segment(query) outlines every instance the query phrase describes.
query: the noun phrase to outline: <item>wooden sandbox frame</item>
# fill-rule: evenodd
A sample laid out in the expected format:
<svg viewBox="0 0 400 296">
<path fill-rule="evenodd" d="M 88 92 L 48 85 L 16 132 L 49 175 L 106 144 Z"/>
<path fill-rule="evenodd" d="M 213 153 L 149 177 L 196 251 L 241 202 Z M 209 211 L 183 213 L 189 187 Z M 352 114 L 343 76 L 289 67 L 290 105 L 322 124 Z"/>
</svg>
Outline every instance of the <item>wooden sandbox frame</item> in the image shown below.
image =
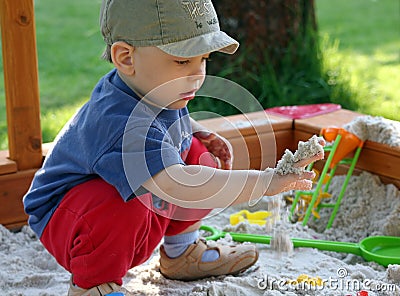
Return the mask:
<svg viewBox="0 0 400 296">
<path fill-rule="evenodd" d="M 268 121 L 263 111 L 204 120 L 200 121 L 201 124 L 215 131 L 228 139 L 233 147 L 235 157 L 233 164 L 234 169 L 262 169 L 275 166 L 276 161 L 280 159 L 286 149 L 296 150 L 298 141 L 308 139 L 314 134 L 318 134 L 322 127 L 331 126 L 342 126 L 361 114 L 344 109 L 302 120 L 293 120 L 276 116 L 268 116 Z M 6 151 L 1 151 L 0 160 L 0 223 L 9 228 L 19 228 L 26 223 L 27 217 L 23 210 L 22 197 L 27 190 L 34 174 L 38 167 L 7 172 L 3 170 L 2 163 L 16 162 L 6 157 Z M 400 150 L 378 143 L 367 141 L 364 146 L 357 164 L 355 174 L 363 170 L 368 171 L 379 176 L 384 183 L 393 183 L 400 189 Z M 52 143 L 42 144 L 43 158 Z M 344 167 L 338 169 L 339 174 L 346 171 Z"/>
<path fill-rule="evenodd" d="M 38 78 L 38 69 L 33 0 L 0 0 L 0 10 L 2 41 L 9 147 L 9 151 L 0 151 L 0 223 L 11 229 L 20 227 L 27 223 L 27 217 L 23 210 L 22 197 L 28 189 L 34 174 L 40 166 L 51 144 L 42 144 L 40 121 L 40 112 Z M 275 166 L 276 162 L 282 155 L 285 149 L 296 150 L 298 141 L 308 139 L 314 134 L 318 134 L 322 127 L 331 126 L 342 126 L 361 114 L 344 109 L 306 119 L 294 120 L 282 117 L 269 115 L 267 120 L 264 111 L 252 113 L 209 119 L 201 121 L 203 125 L 227 138 L 232 144 L 235 157 L 233 165 L 235 169 L 262 169 Z M 357 165 L 357 170 L 366 170 L 379 176 L 384 183 L 393 183 L 400 189 L 400 148 L 393 148 L 389 146 L 367 141 L 364 146 Z"/>
</svg>

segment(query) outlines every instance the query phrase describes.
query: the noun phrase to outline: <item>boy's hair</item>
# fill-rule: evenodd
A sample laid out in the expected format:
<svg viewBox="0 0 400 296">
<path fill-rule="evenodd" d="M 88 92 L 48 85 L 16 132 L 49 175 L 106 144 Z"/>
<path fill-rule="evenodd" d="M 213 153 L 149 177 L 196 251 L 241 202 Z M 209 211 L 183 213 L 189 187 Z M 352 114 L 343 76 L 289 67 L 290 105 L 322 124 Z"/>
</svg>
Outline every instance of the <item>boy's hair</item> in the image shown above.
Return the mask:
<svg viewBox="0 0 400 296">
<path fill-rule="evenodd" d="M 111 61 L 111 47 L 114 42 L 124 41 L 133 46 L 156 46 L 168 54 L 181 57 L 190 57 L 202 55 L 214 51 L 218 51 L 233 54 L 239 46 L 238 42 L 220 30 L 218 19 L 211 0 L 103 0 L 100 13 L 100 25 L 103 38 L 107 45 L 103 56 L 106 60 Z"/>
<path fill-rule="evenodd" d="M 101 57 L 103 59 L 111 63 L 112 63 L 111 52 L 111 45 L 107 44 L 105 49 Z"/>
</svg>

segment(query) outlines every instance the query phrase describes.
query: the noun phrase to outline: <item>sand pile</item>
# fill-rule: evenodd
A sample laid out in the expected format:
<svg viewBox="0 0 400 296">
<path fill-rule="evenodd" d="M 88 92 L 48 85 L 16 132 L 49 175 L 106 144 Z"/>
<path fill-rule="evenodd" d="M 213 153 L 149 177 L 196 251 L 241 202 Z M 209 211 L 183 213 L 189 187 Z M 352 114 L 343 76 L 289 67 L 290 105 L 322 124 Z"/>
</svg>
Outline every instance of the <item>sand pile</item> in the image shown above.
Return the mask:
<svg viewBox="0 0 400 296">
<path fill-rule="evenodd" d="M 345 197 L 342 202 L 331 229 L 324 232 L 329 238 L 340 240 L 344 240 L 356 242 L 363 238 L 368 236 L 379 235 L 400 236 L 400 191 L 392 184 L 386 185 L 382 185 L 378 177 L 367 172 L 363 172 L 357 177 L 352 177 L 351 181 L 347 187 Z M 329 192 L 332 194 L 332 201 L 334 202 L 339 194 L 341 184 L 343 183 L 345 176 L 334 176 Z M 318 230 L 322 231 L 330 216 L 330 210 L 320 210 L 321 216 L 317 223 L 309 223 Z"/>
<path fill-rule="evenodd" d="M 69 278 L 69 274 L 65 272 L 63 268 L 58 265 L 54 259 L 43 247 L 32 230 L 25 225 L 19 233 L 11 233 L 0 224 L 0 295 L 15 296 L 25 295 L 28 296 L 39 295 L 43 296 L 48 295 L 66 295 L 66 289 Z"/>
<path fill-rule="evenodd" d="M 400 147 L 400 122 L 394 121 L 389 120 L 382 117 L 375 117 L 367 115 L 365 116 L 360 116 L 356 118 L 352 121 L 344 126 L 343 128 L 359 137 L 363 141 L 368 140 L 388 145 L 392 147 Z"/>
</svg>

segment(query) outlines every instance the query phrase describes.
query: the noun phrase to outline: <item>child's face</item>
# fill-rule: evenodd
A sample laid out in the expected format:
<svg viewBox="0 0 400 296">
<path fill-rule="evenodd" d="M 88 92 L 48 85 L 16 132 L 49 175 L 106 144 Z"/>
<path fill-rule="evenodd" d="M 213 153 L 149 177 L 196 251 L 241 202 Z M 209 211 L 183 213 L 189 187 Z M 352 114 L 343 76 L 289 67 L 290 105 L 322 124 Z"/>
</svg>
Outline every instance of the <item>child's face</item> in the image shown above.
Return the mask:
<svg viewBox="0 0 400 296">
<path fill-rule="evenodd" d="M 155 47 L 136 47 L 132 55 L 133 56 L 134 74 L 128 77 L 130 86 L 141 96 L 150 103 L 162 107 L 166 107 L 172 109 L 179 109 L 185 107 L 189 101 L 193 99 L 197 90 L 200 88 L 204 81 L 206 72 L 206 61 L 209 57 L 209 54 L 188 58 L 183 58 L 170 55 Z"/>
</svg>

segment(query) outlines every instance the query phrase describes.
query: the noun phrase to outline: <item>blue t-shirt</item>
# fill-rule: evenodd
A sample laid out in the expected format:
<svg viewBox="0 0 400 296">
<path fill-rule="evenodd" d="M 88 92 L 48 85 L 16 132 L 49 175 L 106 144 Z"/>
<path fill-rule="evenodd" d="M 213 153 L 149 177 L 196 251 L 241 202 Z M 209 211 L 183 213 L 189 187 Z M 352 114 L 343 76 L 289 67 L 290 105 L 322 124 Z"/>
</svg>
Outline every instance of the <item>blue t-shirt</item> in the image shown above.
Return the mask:
<svg viewBox="0 0 400 296">
<path fill-rule="evenodd" d="M 184 164 L 184 160 L 191 143 L 191 127 L 187 108 L 177 110 L 169 109 L 160 109 L 142 102 L 138 96 L 124 83 L 114 69 L 102 78 L 95 87 L 90 100 L 86 103 L 66 125 L 56 138 L 52 149 L 48 154 L 41 169 L 36 172 L 30 188 L 23 200 L 25 210 L 29 217 L 28 221 L 31 227 L 40 237 L 49 220 L 66 193 L 75 186 L 91 179 L 99 177 L 115 187 L 126 202 L 144 191 L 141 186 L 145 181 L 165 168 L 174 164 Z"/>
</svg>

